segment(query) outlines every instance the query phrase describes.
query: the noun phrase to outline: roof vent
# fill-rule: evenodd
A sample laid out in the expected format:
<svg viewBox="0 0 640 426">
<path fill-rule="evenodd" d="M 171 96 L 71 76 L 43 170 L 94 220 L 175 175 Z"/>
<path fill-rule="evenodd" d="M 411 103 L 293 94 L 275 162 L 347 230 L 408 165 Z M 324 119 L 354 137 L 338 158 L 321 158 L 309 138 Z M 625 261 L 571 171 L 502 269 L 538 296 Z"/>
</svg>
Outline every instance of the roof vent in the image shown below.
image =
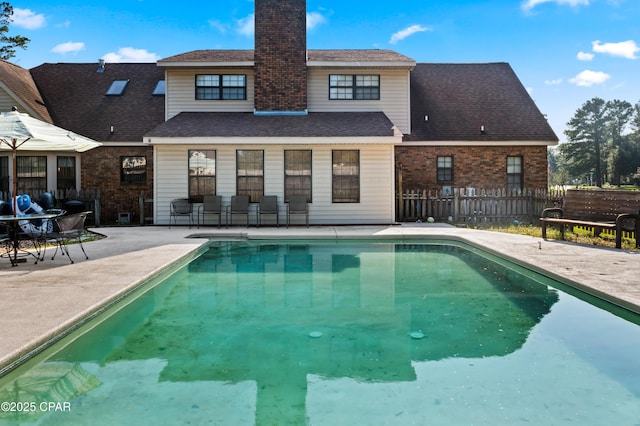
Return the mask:
<svg viewBox="0 0 640 426">
<path fill-rule="evenodd" d="M 99 59 L 99 63 L 97 71 L 99 73 L 103 73 L 105 70 L 105 60 L 103 59 Z"/>
</svg>

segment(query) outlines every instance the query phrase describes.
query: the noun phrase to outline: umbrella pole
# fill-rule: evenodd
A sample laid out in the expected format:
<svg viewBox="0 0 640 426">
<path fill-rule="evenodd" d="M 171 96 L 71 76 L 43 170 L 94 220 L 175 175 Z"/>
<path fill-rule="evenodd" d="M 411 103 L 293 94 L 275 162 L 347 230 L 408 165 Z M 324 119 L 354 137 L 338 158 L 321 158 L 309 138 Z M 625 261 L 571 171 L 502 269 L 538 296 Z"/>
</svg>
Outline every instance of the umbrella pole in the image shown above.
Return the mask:
<svg viewBox="0 0 640 426">
<path fill-rule="evenodd" d="M 13 141 L 13 160 L 12 158 L 13 166 L 13 209 L 14 217 L 18 216 L 17 215 L 17 141 L 15 138 Z"/>
</svg>

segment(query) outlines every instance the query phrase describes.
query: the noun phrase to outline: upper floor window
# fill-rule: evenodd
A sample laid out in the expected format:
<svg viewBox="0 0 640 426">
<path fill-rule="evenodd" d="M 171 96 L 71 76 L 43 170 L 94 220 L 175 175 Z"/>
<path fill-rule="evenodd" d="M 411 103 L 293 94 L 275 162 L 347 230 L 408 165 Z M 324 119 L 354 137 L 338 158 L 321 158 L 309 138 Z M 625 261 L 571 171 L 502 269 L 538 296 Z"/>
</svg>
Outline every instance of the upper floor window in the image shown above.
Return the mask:
<svg viewBox="0 0 640 426">
<path fill-rule="evenodd" d="M 196 77 L 196 100 L 246 100 L 246 75 L 230 75 L 208 74 L 198 74 Z"/>
<path fill-rule="evenodd" d="M 518 190 L 523 188 L 523 170 L 522 157 L 518 156 L 507 157 L 507 189 L 512 190 Z"/>
<path fill-rule="evenodd" d="M 339 74 L 333 74 L 329 76 L 329 99 L 334 100 L 380 100 L 380 75 L 361 75 Z"/>
</svg>

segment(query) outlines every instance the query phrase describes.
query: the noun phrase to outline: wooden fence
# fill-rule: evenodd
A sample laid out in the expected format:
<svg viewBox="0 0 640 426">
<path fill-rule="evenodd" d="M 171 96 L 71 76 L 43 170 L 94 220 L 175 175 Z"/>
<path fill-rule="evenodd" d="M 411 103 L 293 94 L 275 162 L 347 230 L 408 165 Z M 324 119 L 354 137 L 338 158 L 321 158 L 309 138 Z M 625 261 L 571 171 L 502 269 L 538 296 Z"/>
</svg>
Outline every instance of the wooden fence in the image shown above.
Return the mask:
<svg viewBox="0 0 640 426">
<path fill-rule="evenodd" d="M 53 190 L 45 191 L 52 194 L 54 198 L 55 208 L 64 208 L 64 201 L 77 200 L 83 202 L 85 210 L 89 210 L 94 213 L 87 218 L 89 223 L 96 226 L 100 226 L 101 215 L 100 210 L 101 202 L 99 189 L 91 189 L 87 190 Z M 0 200 L 11 200 L 12 197 L 10 192 L 0 191 Z M 38 192 L 28 193 L 32 200 L 36 202 L 40 196 L 44 191 L 40 191 Z"/>
<path fill-rule="evenodd" d="M 543 209 L 547 207 L 561 206 L 564 195 L 563 191 L 526 190 L 509 191 L 501 189 L 483 190 L 477 190 L 470 188 L 460 188 L 449 192 L 443 193 L 439 191 L 415 190 L 408 190 L 396 195 L 396 220 L 400 222 L 419 221 L 425 221 L 430 217 L 437 221 L 444 221 L 456 223 L 479 224 L 500 224 L 517 222 L 524 223 L 536 223 Z"/>
</svg>

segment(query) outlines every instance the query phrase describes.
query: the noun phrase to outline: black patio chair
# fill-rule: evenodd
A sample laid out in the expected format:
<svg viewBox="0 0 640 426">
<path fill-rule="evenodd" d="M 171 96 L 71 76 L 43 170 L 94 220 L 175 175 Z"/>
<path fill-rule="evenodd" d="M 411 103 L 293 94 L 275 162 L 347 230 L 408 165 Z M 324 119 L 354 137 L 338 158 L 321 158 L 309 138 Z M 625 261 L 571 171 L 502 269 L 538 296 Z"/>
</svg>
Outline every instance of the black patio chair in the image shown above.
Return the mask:
<svg viewBox="0 0 640 426">
<path fill-rule="evenodd" d="M 198 229 L 201 223 L 206 226 L 205 219 L 206 215 L 217 215 L 218 225 L 219 229 L 221 225 L 222 207 L 222 197 L 218 195 L 205 195 L 203 200 L 203 204 L 198 207 Z M 200 219 L 200 218 L 202 218 L 202 223 Z"/>
<path fill-rule="evenodd" d="M 191 228 L 193 221 L 193 204 L 187 199 L 173 199 L 170 204 L 170 215 L 169 228 L 171 225 L 171 218 L 177 226 L 177 216 L 184 216 L 188 217 L 189 223 L 189 228 Z"/>
<path fill-rule="evenodd" d="M 86 259 L 89 259 L 82 243 L 82 237 L 85 232 L 85 224 L 87 216 L 92 212 L 88 211 L 86 212 L 76 213 L 60 216 L 52 219 L 54 223 L 53 228 L 53 232 L 46 234 L 47 241 L 53 241 L 56 245 L 56 249 L 51 259 L 54 260 L 59 248 L 63 254 L 68 257 L 70 263 L 75 263 L 70 255 L 68 247 L 69 243 L 78 243 Z"/>
<path fill-rule="evenodd" d="M 227 206 L 226 217 L 226 223 L 227 227 L 231 224 L 233 224 L 233 214 L 246 215 L 246 225 L 249 225 L 249 195 L 235 195 L 231 197 L 231 204 Z"/>
<path fill-rule="evenodd" d="M 306 195 L 293 195 L 289 197 L 289 202 L 287 205 L 287 212 L 286 210 L 287 218 L 287 228 L 289 227 L 291 215 L 304 215 L 305 219 L 306 227 L 309 227 L 309 212 L 307 200 Z"/>
<path fill-rule="evenodd" d="M 263 195 L 260 199 L 257 209 L 257 217 L 256 226 L 259 227 L 261 223 L 263 215 L 275 215 L 276 222 L 276 226 L 279 227 L 279 211 L 278 207 L 277 196 L 273 196 Z"/>
</svg>

